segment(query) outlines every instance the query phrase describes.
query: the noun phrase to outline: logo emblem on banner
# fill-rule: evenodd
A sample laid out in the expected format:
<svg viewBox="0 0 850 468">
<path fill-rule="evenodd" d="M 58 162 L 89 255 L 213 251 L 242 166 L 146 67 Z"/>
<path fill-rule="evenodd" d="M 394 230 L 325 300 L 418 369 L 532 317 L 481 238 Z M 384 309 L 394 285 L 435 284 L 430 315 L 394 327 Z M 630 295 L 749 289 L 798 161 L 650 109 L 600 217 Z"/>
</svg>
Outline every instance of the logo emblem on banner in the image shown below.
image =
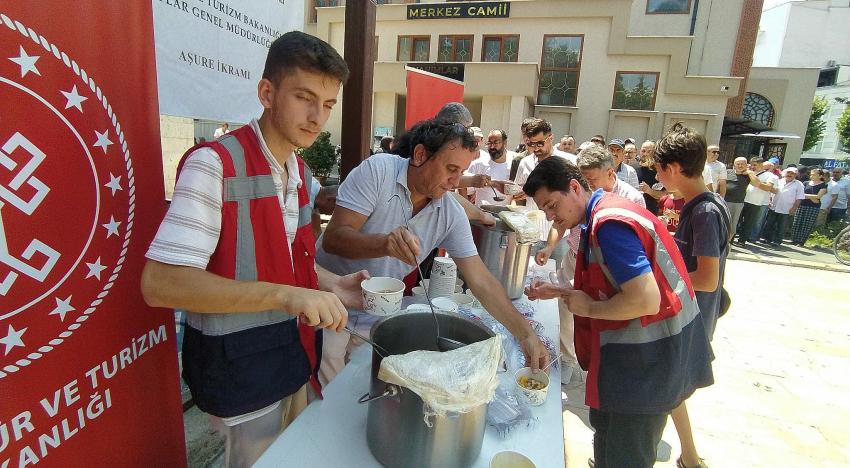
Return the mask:
<svg viewBox="0 0 850 468">
<path fill-rule="evenodd" d="M 131 238 L 135 203 L 135 190 L 131 154 L 118 118 L 96 80 L 57 44 L 16 20 L 0 13 L 0 102 L 7 103 L 0 108 L 0 378 L 21 371 L 59 346 L 87 321 L 106 297 L 120 274 Z"/>
</svg>

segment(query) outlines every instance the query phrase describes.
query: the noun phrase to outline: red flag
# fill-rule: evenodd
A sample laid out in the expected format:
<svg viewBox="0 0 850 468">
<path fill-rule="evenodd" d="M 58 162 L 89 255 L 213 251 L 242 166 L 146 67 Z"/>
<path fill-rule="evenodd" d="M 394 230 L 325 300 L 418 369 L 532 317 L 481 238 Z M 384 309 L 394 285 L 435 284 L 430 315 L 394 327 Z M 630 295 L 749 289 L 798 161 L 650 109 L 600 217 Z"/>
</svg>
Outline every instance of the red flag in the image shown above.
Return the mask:
<svg viewBox="0 0 850 468">
<path fill-rule="evenodd" d="M 54 0 L 50 2 L 4 2 L 0 8 L 0 144 L 0 466 L 24 466 L 41 462 L 46 466 L 182 466 L 186 464 L 173 313 L 145 306 L 138 286 L 145 253 L 165 210 L 157 99 L 151 3 L 86 0 Z"/>
<path fill-rule="evenodd" d="M 407 74 L 406 79 L 407 90 L 405 127 L 409 129 L 417 122 L 434 117 L 445 104 L 451 102 L 463 102 L 464 86 L 462 82 L 417 69 L 406 67 Z"/>
</svg>

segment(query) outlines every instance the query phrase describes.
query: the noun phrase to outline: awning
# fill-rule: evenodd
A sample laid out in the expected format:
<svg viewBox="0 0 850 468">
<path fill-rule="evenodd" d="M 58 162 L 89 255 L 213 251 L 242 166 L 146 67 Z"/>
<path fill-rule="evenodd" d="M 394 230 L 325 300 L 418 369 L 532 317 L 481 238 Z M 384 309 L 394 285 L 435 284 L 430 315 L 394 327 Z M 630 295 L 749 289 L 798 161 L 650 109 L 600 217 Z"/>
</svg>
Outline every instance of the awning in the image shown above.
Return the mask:
<svg viewBox="0 0 850 468">
<path fill-rule="evenodd" d="M 737 135 L 743 137 L 750 137 L 770 139 L 798 139 L 802 138 L 799 135 L 789 132 L 770 130 L 772 131 L 764 131 L 760 132 L 746 133 Z"/>
<path fill-rule="evenodd" d="M 748 119 L 740 118 L 725 117 L 723 123 L 722 136 L 729 137 L 741 136 L 742 134 L 769 131 L 774 130 L 771 128 L 758 121 Z"/>
</svg>

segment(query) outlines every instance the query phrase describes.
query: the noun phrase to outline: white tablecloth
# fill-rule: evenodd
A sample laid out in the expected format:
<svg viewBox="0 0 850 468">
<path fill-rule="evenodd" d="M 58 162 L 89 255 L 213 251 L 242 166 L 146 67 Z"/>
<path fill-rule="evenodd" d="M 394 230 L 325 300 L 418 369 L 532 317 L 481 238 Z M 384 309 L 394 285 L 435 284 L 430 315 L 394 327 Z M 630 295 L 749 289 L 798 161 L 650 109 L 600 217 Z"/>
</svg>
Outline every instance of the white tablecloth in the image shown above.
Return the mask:
<svg viewBox="0 0 850 468">
<path fill-rule="evenodd" d="M 358 404 L 358 398 L 367 392 L 370 380 L 371 348 L 363 344 L 353 352 L 351 361 L 324 391 L 324 400 L 313 402 L 269 448 L 254 466 L 261 467 L 380 467 L 380 463 L 373 457 L 368 447 L 366 437 L 367 404 Z M 551 387 L 544 404 L 531 410 L 537 420 L 532 426 L 515 428 L 506 438 L 501 438 L 490 425 L 486 429 L 481 454 L 473 467 L 488 467 L 491 457 L 502 450 L 518 451 L 529 457 L 538 468 L 565 467 L 560 381 L 560 369 L 553 366 L 550 371 Z M 545 334 L 558 349 L 559 319 L 556 299 L 536 302 L 534 318 L 544 326 Z"/>
</svg>

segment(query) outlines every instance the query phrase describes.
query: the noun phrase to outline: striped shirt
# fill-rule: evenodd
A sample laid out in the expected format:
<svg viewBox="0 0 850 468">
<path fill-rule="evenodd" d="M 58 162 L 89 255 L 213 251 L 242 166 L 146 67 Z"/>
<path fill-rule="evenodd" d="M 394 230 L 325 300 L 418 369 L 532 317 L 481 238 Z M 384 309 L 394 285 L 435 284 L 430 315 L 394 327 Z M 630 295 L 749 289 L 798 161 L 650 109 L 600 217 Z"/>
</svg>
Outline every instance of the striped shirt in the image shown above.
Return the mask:
<svg viewBox="0 0 850 468">
<path fill-rule="evenodd" d="M 223 166 L 218 154 L 210 148 L 204 147 L 195 151 L 187 157 L 176 184 L 171 204 L 146 254 L 148 259 L 167 264 L 205 269 L 218 243 L 221 227 L 221 213 L 223 201 Z M 291 246 L 297 230 L 299 216 L 297 190 L 301 183 L 296 157 L 291 153 L 285 164 L 288 177 L 286 191 L 283 184 L 284 169 L 273 156 L 262 136 L 258 123 L 255 118 L 249 124 L 256 135 L 263 153 L 269 164 L 284 221 L 287 239 Z"/>
</svg>

